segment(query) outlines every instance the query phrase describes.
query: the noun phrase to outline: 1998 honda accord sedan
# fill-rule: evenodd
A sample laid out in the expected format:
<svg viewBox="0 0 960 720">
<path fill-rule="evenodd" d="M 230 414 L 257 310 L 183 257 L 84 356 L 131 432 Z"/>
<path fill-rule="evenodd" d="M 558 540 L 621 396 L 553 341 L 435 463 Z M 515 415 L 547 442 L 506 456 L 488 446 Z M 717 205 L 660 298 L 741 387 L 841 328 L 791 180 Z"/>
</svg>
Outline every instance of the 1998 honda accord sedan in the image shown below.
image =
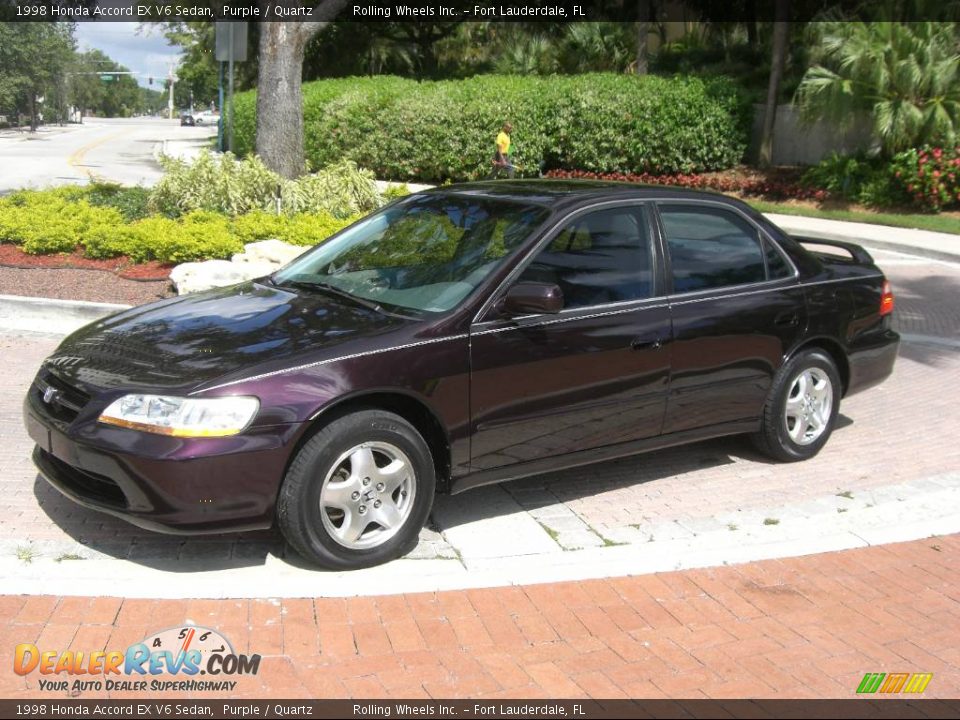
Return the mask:
<svg viewBox="0 0 960 720">
<path fill-rule="evenodd" d="M 452 186 L 407 196 L 340 232 L 267 278 L 126 310 L 74 332 L 43 364 L 25 400 L 24 415 L 40 473 L 75 502 L 159 531 L 192 533 L 279 527 L 292 546 L 313 563 L 332 568 L 360 568 L 393 559 L 412 549 L 437 493 L 458 493 L 472 487 L 717 436 L 748 433 L 765 453 L 782 462 L 811 458 L 826 444 L 837 417 L 841 398 L 877 384 L 891 374 L 900 339 L 890 326 L 894 300 L 888 282 L 862 247 L 838 242 L 825 253 L 789 236 L 743 203 L 720 195 L 660 187 L 553 181 L 503 181 Z"/>
</svg>

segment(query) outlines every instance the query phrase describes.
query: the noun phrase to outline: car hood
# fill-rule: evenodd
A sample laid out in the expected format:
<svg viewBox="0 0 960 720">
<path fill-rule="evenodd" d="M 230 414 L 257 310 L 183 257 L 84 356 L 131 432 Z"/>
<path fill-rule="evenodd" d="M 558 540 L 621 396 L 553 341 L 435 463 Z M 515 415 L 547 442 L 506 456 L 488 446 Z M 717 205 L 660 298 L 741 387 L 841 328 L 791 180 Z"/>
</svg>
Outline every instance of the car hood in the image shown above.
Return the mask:
<svg viewBox="0 0 960 720">
<path fill-rule="evenodd" d="M 294 358 L 323 359 L 326 350 L 359 339 L 388 333 L 414 321 L 357 306 L 345 299 L 251 282 L 136 307 L 93 323 L 70 335 L 44 364 L 48 370 L 69 383 L 90 391 L 114 388 L 195 388 L 215 379 L 268 362 Z"/>
</svg>

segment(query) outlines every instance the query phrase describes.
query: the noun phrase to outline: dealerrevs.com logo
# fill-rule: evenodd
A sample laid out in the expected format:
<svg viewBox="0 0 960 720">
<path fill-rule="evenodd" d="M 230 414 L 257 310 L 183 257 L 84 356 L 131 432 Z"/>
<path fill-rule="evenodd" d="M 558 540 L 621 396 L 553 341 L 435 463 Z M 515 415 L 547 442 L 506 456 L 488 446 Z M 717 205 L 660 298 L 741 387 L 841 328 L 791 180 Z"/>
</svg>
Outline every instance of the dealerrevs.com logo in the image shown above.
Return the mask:
<svg viewBox="0 0 960 720">
<path fill-rule="evenodd" d="M 39 681 L 39 690 L 56 692 L 113 691 L 233 691 L 238 683 L 230 677 L 257 674 L 261 658 L 259 654 L 237 654 L 228 639 L 216 630 L 197 626 L 184 626 L 158 632 L 125 649 L 87 651 L 40 648 L 31 643 L 17 644 L 14 655 L 14 673 L 24 676 L 37 671 L 42 677 Z M 184 676 L 179 679 L 155 677 L 162 676 Z"/>
</svg>

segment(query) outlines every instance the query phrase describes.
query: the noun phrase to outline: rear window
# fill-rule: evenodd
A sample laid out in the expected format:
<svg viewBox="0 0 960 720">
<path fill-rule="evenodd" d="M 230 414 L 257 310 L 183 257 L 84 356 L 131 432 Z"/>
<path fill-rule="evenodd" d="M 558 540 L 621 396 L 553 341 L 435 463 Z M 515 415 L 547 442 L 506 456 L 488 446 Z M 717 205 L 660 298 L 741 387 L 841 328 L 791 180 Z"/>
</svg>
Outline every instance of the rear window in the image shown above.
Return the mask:
<svg viewBox="0 0 960 720">
<path fill-rule="evenodd" d="M 776 249 L 769 245 L 765 247 L 756 228 L 736 213 L 720 208 L 682 204 L 661 204 L 658 209 L 669 252 L 674 293 L 681 293 L 761 282 L 767 279 L 767 263 L 772 261 L 774 277 L 785 277 L 789 271 L 785 261 Z"/>
</svg>

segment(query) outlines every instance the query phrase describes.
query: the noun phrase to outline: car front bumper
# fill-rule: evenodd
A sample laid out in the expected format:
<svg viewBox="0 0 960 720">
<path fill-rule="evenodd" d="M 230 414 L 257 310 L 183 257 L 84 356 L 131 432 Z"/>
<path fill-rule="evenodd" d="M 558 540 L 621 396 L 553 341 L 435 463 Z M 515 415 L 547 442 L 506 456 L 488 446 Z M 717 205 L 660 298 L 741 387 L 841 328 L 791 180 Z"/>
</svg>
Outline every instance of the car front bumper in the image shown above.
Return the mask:
<svg viewBox="0 0 960 720">
<path fill-rule="evenodd" d="M 272 526 L 277 493 L 292 449 L 303 426 L 299 424 L 252 427 L 241 435 L 219 438 L 178 438 L 101 424 L 81 413 L 72 421 L 44 402 L 35 383 L 24 400 L 23 413 L 27 432 L 36 444 L 32 457 L 40 473 L 57 490 L 80 505 L 113 515 L 144 528 L 164 533 L 193 534 L 262 529 Z"/>
</svg>

